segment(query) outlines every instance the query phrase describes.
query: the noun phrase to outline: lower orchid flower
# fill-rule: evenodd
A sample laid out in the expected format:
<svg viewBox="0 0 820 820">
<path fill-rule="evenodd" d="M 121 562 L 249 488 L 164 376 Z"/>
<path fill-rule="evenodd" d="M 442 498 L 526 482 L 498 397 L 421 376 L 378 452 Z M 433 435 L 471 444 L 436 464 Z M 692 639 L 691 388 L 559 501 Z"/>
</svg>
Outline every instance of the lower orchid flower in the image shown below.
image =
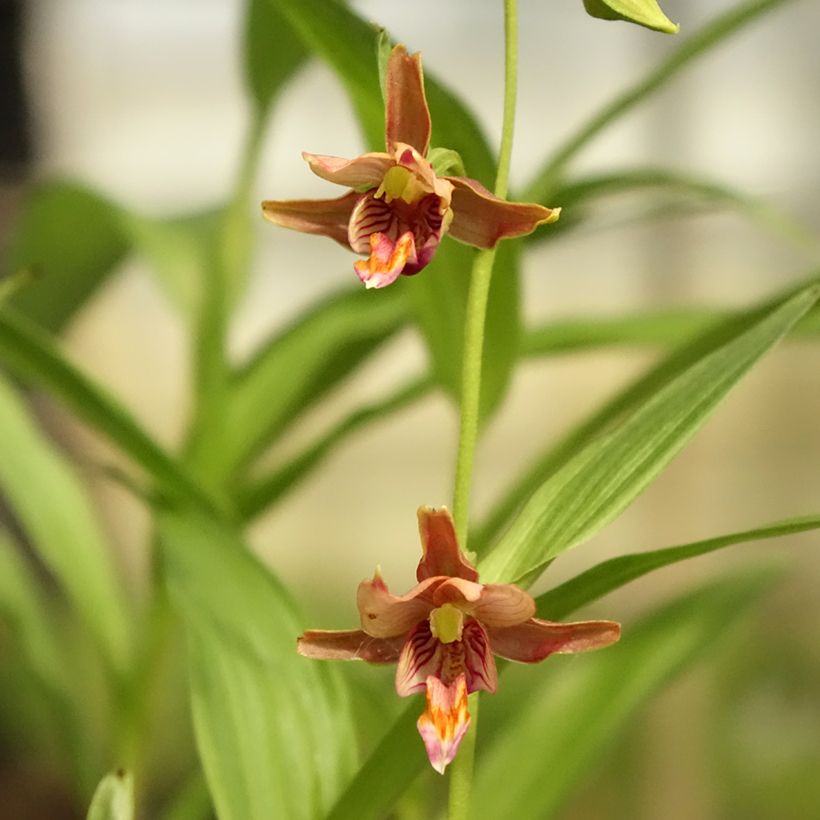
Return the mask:
<svg viewBox="0 0 820 820">
<path fill-rule="evenodd" d="M 557 623 L 535 618 L 536 603 L 529 594 L 514 584 L 480 584 L 477 572 L 458 545 L 452 519 L 447 509 L 422 507 L 417 511 L 423 554 L 416 573 L 418 584 L 402 597 L 390 593 L 378 570 L 372 580 L 362 581 L 356 594 L 362 629 L 342 631 L 309 630 L 298 639 L 298 653 L 313 659 L 362 660 L 372 663 L 397 663 L 395 686 L 400 697 L 425 692 L 427 707 L 417 722 L 432 767 L 441 774 L 454 758 L 470 722 L 467 695 L 478 690 L 497 691 L 495 655 L 515 662 L 536 663 L 555 653 L 575 653 L 604 647 L 618 640 L 621 626 L 611 621 Z"/>
</svg>

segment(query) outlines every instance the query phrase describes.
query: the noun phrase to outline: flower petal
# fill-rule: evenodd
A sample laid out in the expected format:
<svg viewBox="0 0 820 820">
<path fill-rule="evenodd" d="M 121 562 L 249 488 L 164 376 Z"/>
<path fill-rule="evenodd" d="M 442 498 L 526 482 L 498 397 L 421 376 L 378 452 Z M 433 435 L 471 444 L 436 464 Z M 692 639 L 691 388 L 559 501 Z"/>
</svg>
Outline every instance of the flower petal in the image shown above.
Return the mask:
<svg viewBox="0 0 820 820">
<path fill-rule="evenodd" d="M 431 128 L 430 115 L 425 95 L 423 73 L 420 54 L 409 55 L 403 45 L 398 45 L 393 48 L 388 61 L 385 86 L 386 98 L 386 112 L 385 135 L 388 150 L 392 150 L 396 143 L 406 143 L 413 147 L 422 155 L 426 155 L 429 147 Z"/>
<path fill-rule="evenodd" d="M 504 628 L 523 623 L 534 615 L 536 608 L 535 603 L 531 596 L 519 587 L 511 584 L 490 584 L 484 585 L 459 578 L 450 578 L 435 589 L 432 602 L 438 607 L 446 603 L 452 604 L 483 623 L 487 627 Z"/>
<path fill-rule="evenodd" d="M 406 231 L 394 242 L 384 233 L 378 232 L 370 234 L 369 240 L 370 246 L 370 255 L 367 259 L 354 262 L 354 269 L 360 280 L 365 284 L 366 288 L 381 288 L 393 283 L 404 270 L 408 264 L 414 264 L 417 260 L 414 235 L 411 231 Z"/>
<path fill-rule="evenodd" d="M 455 756 L 460 743 L 469 727 L 470 717 L 468 709 L 466 678 L 461 674 L 449 687 L 435 677 L 428 678 L 426 685 L 427 708 L 417 721 L 417 728 L 424 742 L 429 760 L 433 768 L 442 775 Z"/>
<path fill-rule="evenodd" d="M 403 638 L 375 638 L 360 630 L 337 631 L 333 630 L 309 630 L 297 639 L 297 650 L 299 654 L 312 659 L 333 660 L 362 660 L 372 663 L 392 663 L 398 661 L 403 643 Z"/>
<path fill-rule="evenodd" d="M 386 638 L 405 635 L 416 625 L 427 618 L 433 606 L 431 599 L 432 591 L 442 582 L 442 578 L 432 578 L 418 585 L 405 595 L 400 597 L 390 593 L 378 572 L 371 581 L 363 581 L 358 588 L 357 601 L 362 627 L 366 633 L 374 637 Z"/>
<path fill-rule="evenodd" d="M 553 222 L 558 219 L 560 208 L 551 209 L 534 203 L 513 203 L 497 198 L 477 181 L 464 177 L 445 177 L 455 186 L 452 198 L 454 216 L 449 232 L 455 239 L 480 248 L 493 248 L 499 240 L 529 234 L 539 225 Z"/>
<path fill-rule="evenodd" d="M 451 514 L 446 507 L 434 508 L 423 506 L 417 510 L 419 530 L 423 554 L 417 569 L 417 580 L 422 581 L 433 576 L 448 576 L 461 578 L 471 581 L 478 581 L 478 574 L 459 547 Z"/>
<path fill-rule="evenodd" d="M 468 693 L 483 690 L 493 693 L 497 690 L 497 670 L 488 635 L 482 625 L 476 620 L 471 620 L 466 623 L 462 632 L 462 643 L 464 655 L 464 664 Z"/>
<path fill-rule="evenodd" d="M 323 235 L 331 238 L 348 248 L 348 225 L 355 207 L 362 195 L 353 191 L 339 198 L 327 200 L 304 200 L 266 201 L 262 203 L 263 215 L 269 220 L 281 226 L 306 233 Z"/>
<path fill-rule="evenodd" d="M 303 152 L 302 156 L 308 163 L 312 171 L 321 178 L 337 184 L 359 189 L 379 186 L 385 174 L 395 163 L 394 159 L 387 153 L 367 153 L 350 160 L 333 156 L 319 155 Z"/>
<path fill-rule="evenodd" d="M 411 632 L 401 650 L 396 670 L 395 683 L 398 696 L 405 697 L 416 692 L 424 691 L 427 679 L 431 676 L 439 677 L 441 671 L 442 655 L 445 646 L 433 635 L 428 620 L 422 620 Z"/>
<path fill-rule="evenodd" d="M 617 641 L 620 636 L 620 624 L 609 621 L 592 621 L 568 623 L 558 623 L 532 618 L 524 623 L 507 628 L 489 628 L 488 633 L 492 649 L 495 654 L 510 660 L 531 663 L 540 661 L 554 653 L 572 653 L 588 651 L 605 647 Z"/>
</svg>

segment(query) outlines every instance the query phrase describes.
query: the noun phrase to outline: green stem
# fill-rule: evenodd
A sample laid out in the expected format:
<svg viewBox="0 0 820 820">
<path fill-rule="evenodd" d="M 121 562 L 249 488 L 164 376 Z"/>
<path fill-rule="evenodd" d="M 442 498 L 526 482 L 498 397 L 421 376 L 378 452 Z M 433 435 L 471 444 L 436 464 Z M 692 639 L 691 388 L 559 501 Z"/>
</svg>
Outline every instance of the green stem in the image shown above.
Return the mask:
<svg viewBox="0 0 820 820">
<path fill-rule="evenodd" d="M 478 253 L 473 266 L 468 297 L 463 356 L 459 438 L 454 495 L 454 517 L 457 534 L 463 549 L 467 546 L 470 496 L 475 452 L 480 419 L 481 378 L 486 312 L 495 255 L 495 248 Z M 516 105 L 518 50 L 517 0 L 504 0 L 505 60 L 505 89 L 502 132 L 494 194 L 503 198 L 507 195 Z M 470 815 L 470 800 L 474 766 L 474 758 L 478 718 L 478 692 L 470 696 L 471 724 L 450 770 L 448 813 L 449 820 L 467 820 Z"/>
</svg>

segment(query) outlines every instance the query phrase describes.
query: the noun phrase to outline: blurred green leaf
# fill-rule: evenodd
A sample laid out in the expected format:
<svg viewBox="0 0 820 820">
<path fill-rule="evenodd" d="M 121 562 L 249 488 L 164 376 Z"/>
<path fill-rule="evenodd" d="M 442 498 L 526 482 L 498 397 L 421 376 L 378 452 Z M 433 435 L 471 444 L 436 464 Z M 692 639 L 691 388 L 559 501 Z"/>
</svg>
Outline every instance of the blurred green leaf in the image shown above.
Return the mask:
<svg viewBox="0 0 820 820">
<path fill-rule="evenodd" d="M 264 116 L 287 81 L 301 68 L 308 56 L 304 47 L 288 23 L 271 0 L 246 0 L 246 12 L 243 36 L 244 73 L 247 86 L 259 114 Z"/>
<path fill-rule="evenodd" d="M 761 312 L 753 312 L 751 323 L 733 321 L 725 338 L 718 334 L 716 343 L 648 399 L 615 428 L 593 440 L 556 471 L 533 495 L 487 557 L 480 562 L 480 570 L 486 580 L 516 580 L 537 571 L 558 554 L 586 539 L 619 514 L 642 491 L 691 438 L 733 386 L 819 299 L 820 285 L 813 283 L 782 303 Z"/>
<path fill-rule="evenodd" d="M 519 817 L 552 818 L 569 794 L 641 706 L 665 685 L 715 647 L 735 621 L 771 584 L 773 573 L 760 571 L 714 582 L 663 607 L 633 627 L 626 627 L 621 643 L 567 665 L 544 684 L 532 687 L 529 701 L 517 705 L 516 716 L 479 756 L 472 800 L 473 815 L 478 818 Z M 494 708 L 486 700 L 484 711 Z M 562 659 L 547 661 L 555 665 Z"/>
<path fill-rule="evenodd" d="M 248 482 L 240 491 L 237 504 L 242 518 L 251 518 L 261 513 L 275 503 L 285 494 L 296 487 L 298 483 L 317 467 L 336 446 L 352 434 L 370 423 L 383 420 L 390 414 L 406 407 L 429 393 L 433 385 L 429 378 L 422 378 L 405 385 L 384 399 L 358 408 L 323 435 L 296 457 L 264 477 Z"/>
<path fill-rule="evenodd" d="M 554 620 L 561 619 L 572 612 L 622 586 L 653 571 L 681 561 L 707 554 L 722 548 L 741 543 L 779 537 L 808 531 L 820 528 L 820 514 L 790 519 L 747 530 L 715 537 L 678 546 L 640 553 L 621 555 L 603 562 L 576 576 L 536 598 L 539 615 Z"/>
<path fill-rule="evenodd" d="M 42 590 L 31 568 L 22 556 L 17 546 L 0 530 L 0 617 L 12 624 L 15 636 L 21 647 L 32 672 L 51 692 L 65 694 L 66 684 L 63 654 L 54 631 L 50 612 Z"/>
<path fill-rule="evenodd" d="M 120 770 L 104 777 L 94 794 L 87 816 L 87 820 L 134 820 L 134 787 L 132 775 L 128 772 Z"/>
<path fill-rule="evenodd" d="M 618 393 L 590 416 L 546 449 L 508 488 L 493 506 L 481 524 L 475 527 L 470 537 L 471 547 L 480 554 L 500 533 L 523 503 L 536 489 L 561 468 L 584 447 L 603 434 L 651 399 L 654 395 L 700 359 L 725 343 L 780 303 L 807 285 L 817 281 L 817 277 L 810 277 L 799 286 L 777 296 L 755 310 L 719 315 L 713 323 L 705 316 L 694 321 L 704 323 L 705 330 L 671 353 L 664 359 Z M 816 305 L 794 326 L 807 334 L 817 331 L 815 316 L 820 316 Z M 687 323 L 683 322 L 682 332 L 688 333 Z"/>
<path fill-rule="evenodd" d="M 217 211 L 208 211 L 202 213 L 170 219 L 158 219 L 144 216 L 131 212 L 121 212 L 120 219 L 123 232 L 128 236 L 137 253 L 143 257 L 174 304 L 186 318 L 193 320 L 200 306 L 208 255 L 213 235 L 219 228 L 221 213 Z"/>
<path fill-rule="evenodd" d="M 609 125 L 668 82 L 695 59 L 722 43 L 725 39 L 755 20 L 761 15 L 778 7 L 789 0 L 745 0 L 712 20 L 687 39 L 643 79 L 609 102 L 576 131 L 554 152 L 542 169 L 538 172 L 522 197 L 525 200 L 561 205 L 552 200 L 568 162 L 590 141 Z"/>
<path fill-rule="evenodd" d="M 235 376 L 229 398 L 227 438 L 223 444 L 228 474 L 270 444 L 298 417 L 339 383 L 402 327 L 406 319 L 406 309 L 398 289 L 377 293 L 357 288 L 335 294 L 309 309 L 288 327 L 271 338 Z"/>
<path fill-rule="evenodd" d="M 448 241 L 440 247 L 433 261 L 422 274 L 403 284 L 407 291 L 430 355 L 433 377 L 455 401 L 459 401 L 461 390 L 461 374 L 468 293 L 475 250 L 464 245 Z M 519 262 L 520 242 L 507 241 L 500 244 L 496 256 L 487 309 L 482 367 L 481 417 L 486 419 L 502 400 L 518 355 L 520 325 L 519 320 L 520 285 Z"/>
<path fill-rule="evenodd" d="M 123 590 L 113 567 L 109 548 L 97 522 L 85 489 L 66 460 L 32 422 L 29 412 L 9 385 L 0 379 L 0 484 L 11 507 L 38 552 L 94 635 L 105 657 L 115 670 L 124 671 L 129 658 L 131 643 L 127 609 Z"/>
<path fill-rule="evenodd" d="M 119 227 L 116 207 L 98 194 L 74 182 L 54 180 L 41 184 L 32 191 L 10 240 L 10 245 L 3 266 L 11 274 L 24 269 L 32 272 L 33 280 L 11 297 L 11 303 L 32 320 L 51 331 L 59 331 L 101 284 L 127 251 L 127 242 Z"/>
<path fill-rule="evenodd" d="M 562 218 L 548 231 L 537 231 L 525 238 L 528 244 L 550 239 L 579 225 L 588 218 L 591 204 L 604 197 L 644 191 L 650 191 L 699 201 L 709 206 L 732 208 L 746 218 L 815 258 L 820 255 L 820 243 L 809 229 L 762 198 L 737 189 L 718 180 L 675 169 L 651 166 L 626 168 L 613 172 L 590 175 L 571 180 L 559 187 L 552 195 L 552 200 L 562 206 Z"/>
<path fill-rule="evenodd" d="M 273 817 L 310 818 L 321 815 L 350 773 L 355 744 L 347 700 L 333 667 L 308 661 L 296 654 L 295 640 L 302 628 L 282 587 L 234 535 L 211 519 L 197 514 L 167 511 L 161 515 L 159 525 L 162 561 L 171 598 L 186 627 L 189 649 L 189 670 L 195 731 L 199 752 L 219 817 L 225 820 L 268 820 Z"/>
<path fill-rule="evenodd" d="M 590 16 L 602 19 L 633 22 L 653 30 L 672 34 L 677 33 L 679 26 L 668 19 L 655 0 L 583 0 L 585 9 Z"/>
<path fill-rule="evenodd" d="M 389 729 L 328 814 L 327 820 L 379 820 L 389 815 L 396 802 L 427 763 L 427 758 L 416 727 L 418 716 L 423 709 L 422 702 L 414 698 Z"/>
<path fill-rule="evenodd" d="M 44 389 L 72 410 L 86 423 L 113 442 L 154 477 L 162 491 L 174 497 L 180 497 L 206 508 L 211 506 L 211 501 L 201 488 L 154 442 L 114 399 L 93 383 L 63 357 L 54 345 L 52 339 L 23 317 L 10 309 L 0 309 L 0 363 L 26 383 Z"/>
</svg>

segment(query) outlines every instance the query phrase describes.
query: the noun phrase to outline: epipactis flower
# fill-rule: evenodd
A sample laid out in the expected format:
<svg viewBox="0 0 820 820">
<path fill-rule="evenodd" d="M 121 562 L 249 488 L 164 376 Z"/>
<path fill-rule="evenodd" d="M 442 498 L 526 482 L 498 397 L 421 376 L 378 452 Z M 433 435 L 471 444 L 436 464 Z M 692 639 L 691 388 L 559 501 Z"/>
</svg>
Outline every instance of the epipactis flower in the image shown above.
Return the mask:
<svg viewBox="0 0 820 820">
<path fill-rule="evenodd" d="M 353 265 L 358 276 L 367 287 L 379 288 L 393 283 L 400 274 L 411 275 L 420 271 L 431 261 L 443 235 L 448 232 L 456 239 L 479 248 L 492 248 L 501 239 L 529 234 L 540 224 L 556 221 L 560 211 L 532 203 L 511 203 L 494 196 L 477 181 L 466 177 L 438 175 L 428 157 L 431 129 L 430 115 L 426 100 L 420 54 L 409 55 L 403 45 L 397 45 L 390 54 L 386 74 L 385 152 L 370 152 L 351 160 L 307 153 L 302 155 L 317 176 L 352 190 L 337 199 L 273 201 L 263 202 L 263 215 L 276 224 L 300 231 L 327 236 L 367 257 Z"/>
<path fill-rule="evenodd" d="M 574 653 L 600 648 L 619 640 L 620 625 L 610 621 L 557 623 L 535 618 L 536 603 L 528 593 L 513 584 L 480 584 L 477 572 L 458 545 L 452 519 L 447 509 L 422 507 L 417 511 L 423 554 L 417 569 L 417 585 L 402 597 L 390 593 L 378 570 L 373 579 L 360 583 L 357 596 L 362 629 L 343 631 L 309 630 L 298 639 L 298 653 L 313 659 L 362 660 L 372 663 L 397 663 L 395 686 L 400 697 L 425 692 L 427 707 L 417 722 L 432 767 L 441 774 L 454 757 L 470 722 L 467 695 L 478 690 L 496 692 L 497 674 L 494 655 L 524 663 L 536 663 L 555 653 Z"/>
</svg>

